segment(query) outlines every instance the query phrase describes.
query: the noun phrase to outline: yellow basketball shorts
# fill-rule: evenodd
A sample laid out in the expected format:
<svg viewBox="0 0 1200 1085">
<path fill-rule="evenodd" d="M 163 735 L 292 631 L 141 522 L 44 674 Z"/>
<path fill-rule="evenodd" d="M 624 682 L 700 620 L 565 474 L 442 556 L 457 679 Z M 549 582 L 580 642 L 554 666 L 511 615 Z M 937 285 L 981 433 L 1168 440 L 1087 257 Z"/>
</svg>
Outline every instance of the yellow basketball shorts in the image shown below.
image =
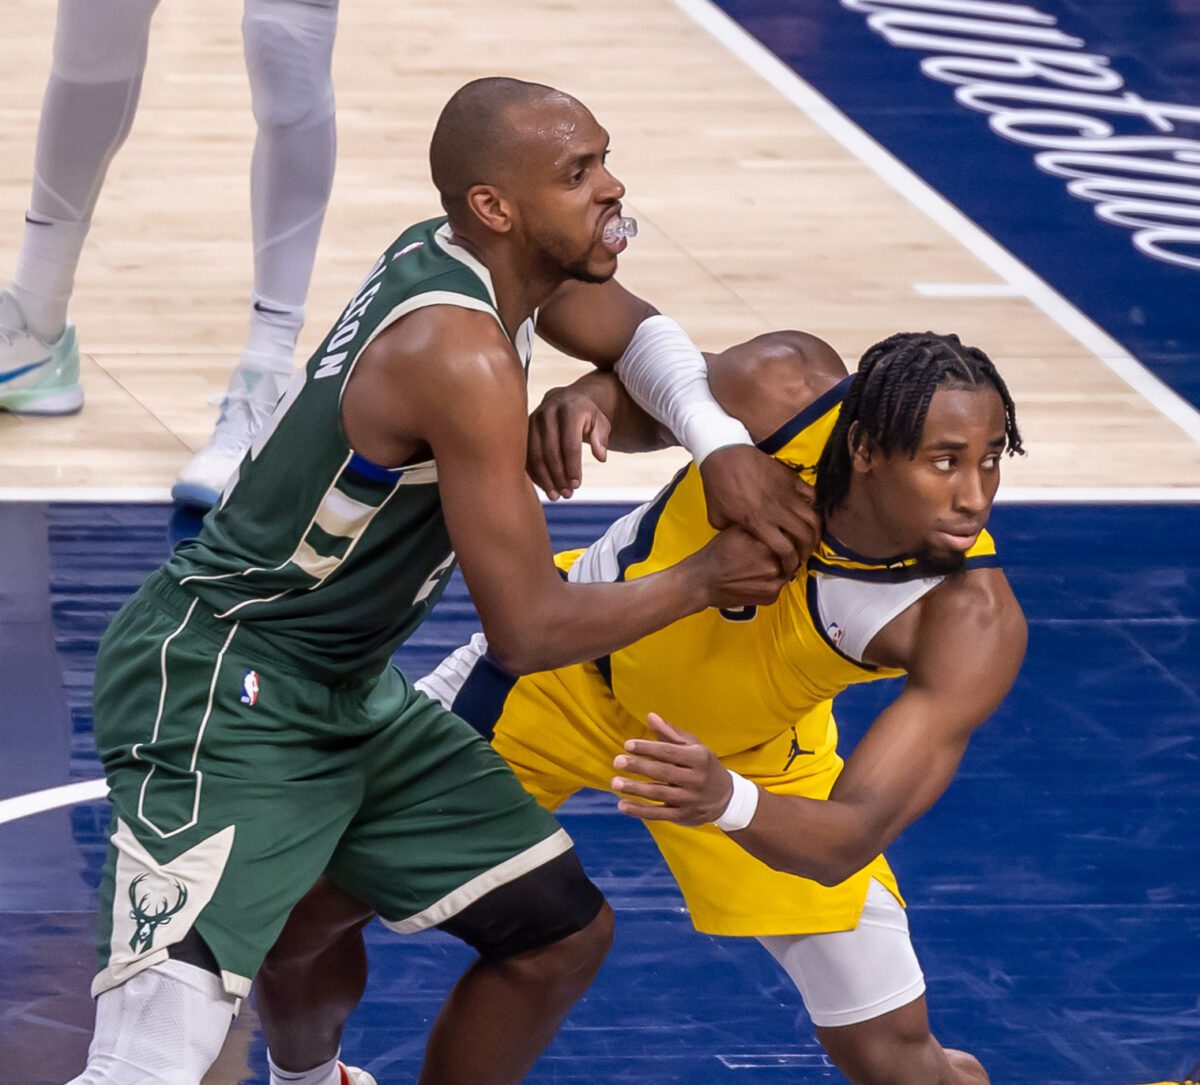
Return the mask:
<svg viewBox="0 0 1200 1085">
<path fill-rule="evenodd" d="M 528 791 L 547 809 L 554 810 L 581 788 L 607 791 L 615 771 L 611 763 L 627 739 L 653 737 L 646 725 L 622 708 L 594 664 L 587 663 L 516 678 L 501 670 L 485 653 L 487 644 L 480 634 L 416 685 L 488 736 Z M 900 898 L 894 875 L 882 855 L 841 884 L 831 887 L 769 868 L 712 825 L 695 828 L 660 822 L 646 823 L 682 891 L 696 929 L 711 934 L 743 936 L 823 933 L 855 928 L 872 877 Z M 780 750 L 764 751 L 763 747 L 724 759 L 726 766 L 774 793 L 826 799 L 844 763 L 836 754 L 794 772 L 764 773 L 761 766 L 786 764 L 791 731 L 779 736 Z"/>
</svg>

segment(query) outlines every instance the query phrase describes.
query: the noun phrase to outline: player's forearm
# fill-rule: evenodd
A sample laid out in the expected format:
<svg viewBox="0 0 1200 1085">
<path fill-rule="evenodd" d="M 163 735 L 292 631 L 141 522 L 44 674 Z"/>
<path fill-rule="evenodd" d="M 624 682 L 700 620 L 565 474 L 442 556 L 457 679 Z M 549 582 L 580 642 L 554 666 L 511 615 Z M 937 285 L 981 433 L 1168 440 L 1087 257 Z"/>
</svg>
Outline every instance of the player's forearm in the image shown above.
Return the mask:
<svg viewBox="0 0 1200 1085">
<path fill-rule="evenodd" d="M 632 397 L 645 412 L 664 425 L 700 464 L 712 451 L 734 444 L 753 444 L 750 435 L 742 423 L 730 417 L 715 399 L 708 384 L 706 360 L 680 326 L 668 317 L 654 314 L 640 324 L 614 369 Z"/>
<path fill-rule="evenodd" d="M 588 399 L 608 418 L 611 428 L 608 441 L 609 450 L 632 453 L 652 451 L 671 446 L 675 442 L 672 434 L 658 421 L 641 408 L 614 373 L 598 370 L 584 374 L 569 387 Z"/>
<path fill-rule="evenodd" d="M 599 658 L 688 615 L 700 611 L 711 603 L 709 585 L 694 561 L 688 560 L 655 574 L 620 583 L 572 584 L 563 581 L 510 616 L 483 620 L 491 651 L 502 667 L 514 674 L 525 674 Z"/>
<path fill-rule="evenodd" d="M 746 828 L 730 834 L 732 839 L 762 862 L 776 870 L 814 880 L 825 885 L 836 885 L 866 866 L 886 845 L 882 830 L 863 808 L 848 803 L 779 795 L 760 789 L 759 803 L 753 819 Z"/>
</svg>

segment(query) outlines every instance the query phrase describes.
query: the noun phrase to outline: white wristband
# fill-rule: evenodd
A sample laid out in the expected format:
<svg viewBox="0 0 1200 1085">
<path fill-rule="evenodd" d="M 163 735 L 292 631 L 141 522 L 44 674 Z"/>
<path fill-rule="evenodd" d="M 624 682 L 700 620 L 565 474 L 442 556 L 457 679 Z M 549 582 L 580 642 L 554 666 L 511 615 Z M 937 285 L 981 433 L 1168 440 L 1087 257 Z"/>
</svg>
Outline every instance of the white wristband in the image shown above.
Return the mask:
<svg viewBox="0 0 1200 1085">
<path fill-rule="evenodd" d="M 744 424 L 728 416 L 713 397 L 707 381 L 707 365 L 701 353 L 677 322 L 661 314 L 642 321 L 615 367 L 615 372 L 636 402 L 649 414 L 667 428 L 699 464 L 714 450 L 736 444 L 754 444 Z"/>
<path fill-rule="evenodd" d="M 714 821 L 717 828 L 727 832 L 741 830 L 749 825 L 756 813 L 759 797 L 759 787 L 732 770 L 728 770 L 733 787 L 730 800 L 721 816 Z"/>
</svg>

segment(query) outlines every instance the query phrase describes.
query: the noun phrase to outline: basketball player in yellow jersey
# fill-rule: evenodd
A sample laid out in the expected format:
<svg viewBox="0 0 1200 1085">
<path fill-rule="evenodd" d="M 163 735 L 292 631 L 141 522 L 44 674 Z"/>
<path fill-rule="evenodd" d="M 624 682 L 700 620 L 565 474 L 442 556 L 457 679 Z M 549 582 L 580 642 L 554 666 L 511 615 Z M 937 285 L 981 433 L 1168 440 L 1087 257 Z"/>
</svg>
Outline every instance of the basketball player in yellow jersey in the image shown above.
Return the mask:
<svg viewBox="0 0 1200 1085">
<path fill-rule="evenodd" d="M 984 529 L 997 487 L 1002 454 L 1021 450 L 1011 399 L 988 357 L 951 336 L 898 335 L 868 350 L 853 381 L 827 345 L 796 332 L 756 338 L 709 360 L 709 380 L 718 402 L 747 426 L 761 448 L 813 478 L 827 533 L 818 551 L 774 605 L 693 614 L 598 661 L 516 678 L 501 671 L 478 636 L 417 685 L 485 731 L 534 797 L 552 809 L 581 787 L 616 790 L 622 812 L 646 820 L 685 895 L 694 923 L 703 932 L 758 937 L 798 985 L 826 1052 L 854 1085 L 980 1085 L 989 1079 L 974 1056 L 942 1048 L 929 1031 L 923 984 L 894 877 L 879 852 L 928 808 L 949 785 L 972 732 L 998 705 L 1015 677 L 1024 650 L 1025 626 Z M 580 443 L 631 451 L 661 443 L 663 434 L 609 377 L 590 375 L 544 403 L 531 428 L 531 471 L 547 492 L 568 493 L 577 475 Z M 689 466 L 651 502 L 618 521 L 592 547 L 558 558 L 571 581 L 632 580 L 679 559 L 711 537 L 697 472 Z M 296 910 L 275 955 L 304 956 L 316 945 L 349 954 L 363 914 L 329 888 Z M 850 684 L 906 674 L 908 683 L 842 765 L 831 700 Z M 270 1004 L 276 975 L 286 974 L 312 998 L 344 974 L 334 950 L 311 972 L 265 969 L 258 996 Z M 320 1029 L 342 1010 L 327 1003 L 290 1027 Z"/>
</svg>

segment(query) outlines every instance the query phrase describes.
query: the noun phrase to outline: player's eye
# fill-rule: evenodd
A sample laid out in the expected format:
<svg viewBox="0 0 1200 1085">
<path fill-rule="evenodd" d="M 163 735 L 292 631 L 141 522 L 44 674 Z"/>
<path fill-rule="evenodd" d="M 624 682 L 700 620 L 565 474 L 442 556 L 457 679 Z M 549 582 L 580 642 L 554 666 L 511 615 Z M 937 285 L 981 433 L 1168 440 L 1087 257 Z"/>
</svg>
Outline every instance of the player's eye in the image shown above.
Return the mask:
<svg viewBox="0 0 1200 1085">
<path fill-rule="evenodd" d="M 947 473 L 953 470 L 955 464 L 954 457 L 948 456 L 943 456 L 931 461 L 932 465 L 936 470 Z"/>
<path fill-rule="evenodd" d="M 983 462 L 983 467 L 987 470 L 993 470 L 999 467 L 1000 461 L 1000 457 L 998 453 L 993 453 L 986 457 Z"/>
</svg>

